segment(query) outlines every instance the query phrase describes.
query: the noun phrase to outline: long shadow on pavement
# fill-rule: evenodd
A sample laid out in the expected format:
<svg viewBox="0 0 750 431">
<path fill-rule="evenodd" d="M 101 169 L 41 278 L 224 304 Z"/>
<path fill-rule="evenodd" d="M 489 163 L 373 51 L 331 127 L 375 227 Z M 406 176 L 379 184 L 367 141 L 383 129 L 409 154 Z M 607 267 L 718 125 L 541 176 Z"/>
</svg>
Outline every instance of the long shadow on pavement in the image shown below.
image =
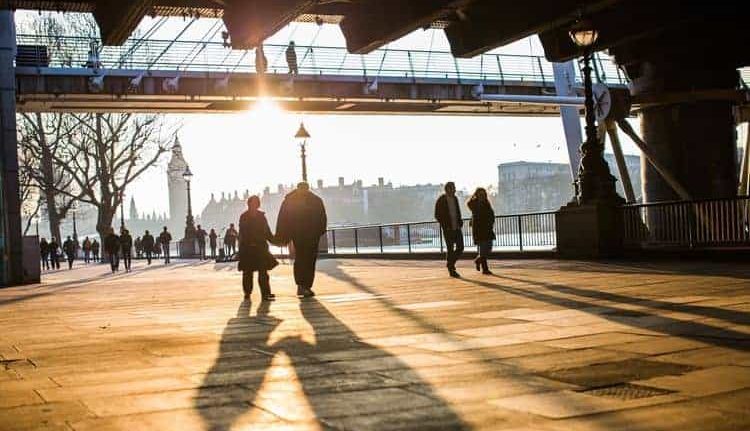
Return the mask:
<svg viewBox="0 0 750 431">
<path fill-rule="evenodd" d="M 250 316 L 250 302 L 240 304 L 236 317 L 229 320 L 222 335 L 218 357 L 203 381 L 193 403 L 210 431 L 226 431 L 241 420 L 251 420 L 249 424 L 276 419 L 267 412 L 290 421 L 317 421 L 325 427 L 352 429 L 377 429 L 392 428 L 394 424 L 405 429 L 469 429 L 456 412 L 443 400 L 406 364 L 397 357 L 375 346 L 357 341 L 357 335 L 315 298 L 300 301 L 298 319 L 292 312 L 291 328 L 299 327 L 299 322 L 312 328 L 313 342 L 301 331 L 289 330 L 276 341 L 271 334 L 285 322 L 273 315 L 270 309 L 288 307 L 288 303 L 261 303 L 255 316 Z M 398 369 L 401 373 L 398 382 L 377 372 Z M 362 355 L 374 360 L 361 362 Z"/>
</svg>

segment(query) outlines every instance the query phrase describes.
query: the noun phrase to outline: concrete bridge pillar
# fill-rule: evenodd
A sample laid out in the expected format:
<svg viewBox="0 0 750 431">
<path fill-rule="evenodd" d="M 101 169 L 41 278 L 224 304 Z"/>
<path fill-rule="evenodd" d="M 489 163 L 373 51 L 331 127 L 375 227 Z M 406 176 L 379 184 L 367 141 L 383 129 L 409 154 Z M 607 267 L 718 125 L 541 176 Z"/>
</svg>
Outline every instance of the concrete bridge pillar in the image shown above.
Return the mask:
<svg viewBox="0 0 750 431">
<path fill-rule="evenodd" d="M 7 286 L 22 283 L 24 278 L 22 252 L 20 205 L 19 198 L 17 142 L 16 129 L 16 103 L 14 59 L 16 50 L 16 42 L 14 16 L 12 11 L 0 8 L 0 285 Z"/>
<path fill-rule="evenodd" d="M 739 76 L 732 64 L 720 62 L 677 61 L 673 58 L 642 62 L 636 67 L 628 67 L 632 80 L 632 94 L 644 101 L 641 116 L 642 137 L 653 153 L 654 157 L 677 179 L 693 199 L 728 197 L 735 196 L 737 192 L 737 167 L 735 125 L 731 101 L 720 100 L 721 90 L 732 90 L 737 88 Z M 681 199 L 651 165 L 644 159 L 642 163 L 644 201 L 649 202 Z M 709 97 L 695 98 L 698 93 Z"/>
</svg>

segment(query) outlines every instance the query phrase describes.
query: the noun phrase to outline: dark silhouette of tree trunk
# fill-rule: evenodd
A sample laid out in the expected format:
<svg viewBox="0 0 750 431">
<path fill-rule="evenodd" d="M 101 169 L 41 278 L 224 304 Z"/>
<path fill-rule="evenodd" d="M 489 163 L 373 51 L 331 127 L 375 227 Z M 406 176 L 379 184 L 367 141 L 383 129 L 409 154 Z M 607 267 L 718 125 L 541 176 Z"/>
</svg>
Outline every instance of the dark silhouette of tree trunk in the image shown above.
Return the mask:
<svg viewBox="0 0 750 431">
<path fill-rule="evenodd" d="M 38 193 L 38 198 L 44 205 L 48 219 L 50 232 L 53 237 L 61 239 L 60 224 L 80 196 L 80 192 L 75 189 L 72 177 L 55 165 L 66 163 L 66 156 L 69 152 L 67 147 L 73 124 L 71 114 L 51 113 L 46 114 L 36 113 L 30 114 L 24 113 L 19 116 L 19 131 L 21 136 L 19 140 L 20 162 L 20 178 L 27 177 L 30 188 L 35 188 Z M 31 222 L 27 222 L 27 232 Z M 30 197 L 21 195 L 22 199 Z M 29 195 L 33 194 L 28 190 Z M 23 203 L 28 204 L 28 200 Z"/>
<path fill-rule="evenodd" d="M 91 114 L 72 114 L 76 120 L 75 132 L 70 135 L 68 148 L 70 153 L 66 164 L 60 159 L 60 166 L 72 179 L 77 189 L 81 190 L 80 201 L 97 207 L 98 213 L 96 229 L 102 239 L 110 229 L 118 209 L 123 203 L 123 196 L 126 188 L 143 173 L 158 162 L 162 154 L 168 151 L 168 143 L 173 134 L 163 130 L 163 116 L 156 115 L 114 114 L 93 113 Z"/>
</svg>

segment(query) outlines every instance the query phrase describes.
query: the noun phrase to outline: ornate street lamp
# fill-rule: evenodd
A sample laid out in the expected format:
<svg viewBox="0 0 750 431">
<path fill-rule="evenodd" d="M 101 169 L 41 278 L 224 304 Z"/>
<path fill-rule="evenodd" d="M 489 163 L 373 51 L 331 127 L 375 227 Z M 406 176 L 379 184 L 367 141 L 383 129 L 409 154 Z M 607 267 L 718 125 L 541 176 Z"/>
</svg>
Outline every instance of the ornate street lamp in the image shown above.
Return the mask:
<svg viewBox="0 0 750 431">
<path fill-rule="evenodd" d="M 300 143 L 302 164 L 302 179 L 304 182 L 308 182 L 307 174 L 306 157 L 306 149 L 307 139 L 312 138 L 308 132 L 305 128 L 302 121 L 298 130 L 295 135 L 295 139 Z"/>
<path fill-rule="evenodd" d="M 576 190 L 579 203 L 610 202 L 621 200 L 615 190 L 615 179 L 610 173 L 604 157 L 604 143 L 598 139 L 595 118 L 594 103 L 591 74 L 591 59 L 594 45 L 598 38 L 598 31 L 588 19 L 579 19 L 569 31 L 570 39 L 583 50 L 583 67 L 585 106 L 585 140 L 581 147 L 582 158 L 579 170 Z"/>
<path fill-rule="evenodd" d="M 185 180 L 187 188 L 187 212 L 185 232 L 185 239 L 188 239 L 192 240 L 195 236 L 195 230 L 194 221 L 192 213 L 191 194 L 191 190 L 190 186 L 193 175 L 188 165 L 183 173 L 183 179 Z"/>
</svg>

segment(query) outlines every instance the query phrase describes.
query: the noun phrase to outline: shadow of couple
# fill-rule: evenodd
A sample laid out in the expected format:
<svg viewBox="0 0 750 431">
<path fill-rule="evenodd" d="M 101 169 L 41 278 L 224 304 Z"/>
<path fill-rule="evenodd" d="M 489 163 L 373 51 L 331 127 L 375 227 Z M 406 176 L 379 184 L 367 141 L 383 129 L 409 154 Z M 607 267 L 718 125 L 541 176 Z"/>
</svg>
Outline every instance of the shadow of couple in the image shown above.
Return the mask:
<svg viewBox="0 0 750 431">
<path fill-rule="evenodd" d="M 242 301 L 235 317 L 229 320 L 223 332 L 217 359 L 206 375 L 194 400 L 194 404 L 208 430 L 217 431 L 250 426 L 254 429 L 277 426 L 281 423 L 295 423 L 306 429 L 382 429 L 398 427 L 404 429 L 469 429 L 457 413 L 433 391 L 429 384 L 399 358 L 382 349 L 357 340 L 356 334 L 313 297 L 299 302 L 299 314 L 294 311 L 295 304 L 261 302 L 253 316 L 250 301 Z"/>
</svg>

